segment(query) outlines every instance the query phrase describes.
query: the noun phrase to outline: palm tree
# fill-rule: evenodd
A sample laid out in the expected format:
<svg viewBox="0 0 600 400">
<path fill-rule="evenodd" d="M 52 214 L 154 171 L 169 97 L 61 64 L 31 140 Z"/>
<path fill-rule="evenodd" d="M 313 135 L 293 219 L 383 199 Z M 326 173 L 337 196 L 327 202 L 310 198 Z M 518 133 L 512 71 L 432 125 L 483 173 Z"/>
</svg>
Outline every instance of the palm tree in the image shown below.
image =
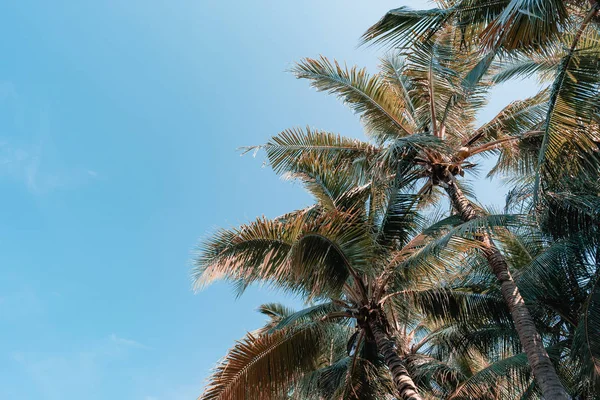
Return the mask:
<svg viewBox="0 0 600 400">
<path fill-rule="evenodd" d="M 558 0 L 537 1 L 521 0 L 458 0 L 454 1 L 438 1 L 440 7 L 428 10 L 411 10 L 405 7 L 391 10 L 362 36 L 367 41 L 411 48 L 416 43 L 434 38 L 450 26 L 458 30 L 461 46 L 476 45 L 489 54 L 483 58 L 478 71 L 483 71 L 495 57 L 500 56 L 513 62 L 503 80 L 517 75 L 526 76 L 540 70 L 551 71 L 551 84 L 545 123 L 539 128 L 543 133 L 543 140 L 538 152 L 536 167 L 537 174 L 533 190 L 536 198 L 544 191 L 544 180 L 560 181 L 563 176 L 556 177 L 556 171 L 563 170 L 565 154 L 578 154 L 569 161 L 570 173 L 586 173 L 594 178 L 597 174 L 598 128 L 598 92 L 600 85 L 600 65 L 597 61 L 600 53 L 600 3 L 596 0 L 580 1 Z"/>
<path fill-rule="evenodd" d="M 305 159 L 297 164 L 292 175 L 302 180 L 317 200 L 317 205 L 273 220 L 261 219 L 235 230 L 220 232 L 204 244 L 195 274 L 198 284 L 209 282 L 215 278 L 223 277 L 239 282 L 241 289 L 256 281 L 267 282 L 290 291 L 300 293 L 307 299 L 329 299 L 327 304 L 318 308 L 330 311 L 321 317 L 326 320 L 353 319 L 362 330 L 355 347 L 363 346 L 363 341 L 372 341 L 383 355 L 401 399 L 421 399 L 389 335 L 388 316 L 379 301 L 389 280 L 387 276 L 377 276 L 392 257 L 401 255 L 381 246 L 386 240 L 405 241 L 413 226 L 414 213 L 406 207 L 412 204 L 404 198 L 390 197 L 387 209 L 382 207 L 385 203 L 376 204 L 373 196 L 377 194 L 377 201 L 383 202 L 386 188 L 367 182 L 348 180 L 347 166 L 334 166 L 315 159 Z M 374 235 L 370 226 L 376 223 L 376 212 L 382 224 L 381 235 Z M 291 354 L 291 360 L 312 354 L 303 350 L 305 346 L 295 345 L 294 349 L 305 354 Z M 414 241 L 405 252 L 414 249 Z"/>
<path fill-rule="evenodd" d="M 408 281 L 403 290 L 387 294 L 382 300 L 388 302 L 395 318 L 390 328 L 391 336 L 402 353 L 405 365 L 424 399 L 472 399 L 527 398 L 537 393 L 528 365 L 494 277 L 485 266 L 485 260 L 476 252 L 466 259 L 457 252 L 454 257 L 444 257 L 444 263 L 457 273 L 445 276 L 443 286 L 419 291 L 411 290 Z M 288 399 L 316 400 L 339 398 L 384 399 L 393 397 L 393 387 L 372 339 L 365 339 L 363 330 L 340 318 L 332 318 L 332 302 L 322 302 L 295 313 L 278 304 L 263 305 L 258 310 L 269 317 L 268 323 L 260 330 L 250 333 L 229 352 L 211 379 L 211 384 L 203 398 L 270 398 L 277 393 Z M 583 399 L 594 395 L 593 378 L 589 379 L 584 371 L 592 364 L 578 361 L 588 352 L 575 353 L 572 349 L 574 332 L 565 337 L 564 329 L 571 313 L 564 309 L 578 310 L 583 302 L 566 303 L 554 300 L 548 293 L 562 297 L 572 289 L 565 290 L 561 275 L 547 279 L 556 272 L 562 275 L 561 262 L 556 263 L 557 256 L 566 254 L 564 243 L 551 243 L 534 232 L 525 232 L 520 228 L 520 236 L 506 230 L 500 238 L 512 264 L 517 268 L 520 283 L 527 294 L 528 304 L 535 309 L 536 321 L 551 351 L 559 358 L 563 353 L 573 361 L 565 360 L 560 375 L 570 384 L 571 392 Z M 580 316 L 582 323 L 595 313 L 590 309 L 588 317 Z M 308 333 L 311 341 L 305 341 L 302 336 Z M 292 376 L 280 375 L 282 371 L 289 371 Z M 407 318 L 408 306 L 413 317 Z M 590 297 L 589 285 L 586 294 L 583 298 Z M 584 281 L 580 277 L 569 283 Z M 280 391 L 271 391 L 280 384 Z M 556 283 L 563 286 L 556 291 Z M 563 309 L 555 312 L 557 305 Z M 318 332 L 314 337 L 308 332 Z M 538 279 L 541 272 L 545 279 Z"/>
<path fill-rule="evenodd" d="M 540 227 L 534 220 L 522 225 L 498 229 L 495 235 L 515 276 L 516 281 L 548 351 L 554 359 L 560 360 L 557 371 L 572 397 L 579 399 L 595 399 L 600 393 L 600 344 L 595 333 L 600 332 L 600 306 L 598 301 L 600 266 L 597 262 L 599 237 L 596 224 L 596 231 L 578 235 L 570 234 L 566 237 L 550 234 L 544 221 Z M 500 320 L 492 326 L 480 326 L 456 337 L 442 335 L 444 343 L 435 345 L 448 353 L 465 343 L 478 349 L 485 348 L 484 354 L 490 359 L 501 349 L 505 352 L 500 358 L 461 381 L 447 398 L 480 398 L 488 387 L 498 387 L 502 398 L 518 398 L 526 393 L 530 395 L 538 391 L 531 379 L 530 369 L 523 354 L 519 341 L 511 327 Z M 482 285 L 489 296 L 500 293 L 500 287 L 487 267 L 485 258 L 478 254 L 474 254 L 463 266 L 457 288 Z M 506 332 L 495 339 L 488 334 L 498 330 Z M 504 376 L 510 384 L 503 387 L 498 386 Z M 444 324 L 443 329 L 452 331 L 452 324 Z M 496 379 L 496 383 L 491 382 L 489 378 Z"/>
<path fill-rule="evenodd" d="M 276 303 L 260 305 L 259 311 L 270 319 L 260 330 L 249 333 L 233 347 L 220 363 L 211 377 L 207 388 L 201 399 L 300 399 L 305 400 L 331 398 L 391 399 L 394 388 L 374 346 L 364 341 L 357 343 L 355 329 L 351 326 L 338 320 L 323 322 L 323 318 L 331 308 L 330 303 L 322 303 L 300 311 L 295 311 Z"/>
<path fill-rule="evenodd" d="M 567 238 L 558 238 L 538 230 L 527 230 L 519 232 L 503 242 L 517 271 L 517 280 L 532 311 L 540 323 L 546 326 L 545 331 L 549 342 L 559 353 L 563 360 L 560 372 L 564 382 L 569 385 L 571 394 L 576 398 L 596 398 L 600 393 L 600 344 L 597 333 L 600 332 L 600 291 L 598 279 L 600 275 L 600 264 L 598 264 L 598 231 L 593 236 L 571 235 Z"/>
<path fill-rule="evenodd" d="M 383 367 L 401 359 L 402 379 L 411 380 L 421 398 L 473 399 L 526 398 L 537 393 L 528 366 L 499 286 L 487 267 L 487 262 L 476 241 L 480 231 L 450 215 L 417 235 L 410 234 L 418 217 L 411 209 L 415 203 L 425 199 L 390 188 L 404 188 L 403 182 L 383 187 L 376 177 L 367 175 L 369 158 L 376 155 L 375 148 L 334 135 L 310 133 L 312 143 L 321 138 L 321 150 L 328 146 L 371 154 L 358 162 L 349 163 L 340 156 L 332 168 L 330 157 L 313 158 L 305 151 L 301 161 L 288 166 L 286 171 L 301 179 L 318 200 L 315 206 L 268 221 L 263 219 L 234 230 L 222 231 L 205 243 L 196 274 L 201 284 L 223 277 L 237 283 L 240 291 L 253 282 L 267 282 L 320 301 L 296 313 L 277 305 L 264 305 L 259 310 L 270 317 L 269 324 L 240 341 L 219 365 L 202 399 L 273 398 L 303 399 L 348 398 L 391 398 L 396 388 Z M 584 399 L 594 395 L 599 346 L 592 333 L 598 330 L 598 283 L 591 279 L 599 268 L 587 264 L 590 257 L 586 249 L 576 254 L 570 250 L 585 249 L 599 242 L 588 239 L 587 245 L 558 243 L 531 228 L 510 222 L 509 216 L 488 217 L 487 226 L 504 226 L 495 230 L 511 266 L 517 271 L 517 280 L 549 351 L 557 358 L 568 357 L 559 371 L 573 393 Z M 370 259 L 371 268 L 353 268 L 358 278 L 347 270 L 346 279 L 335 280 L 341 259 L 330 253 L 338 250 L 350 260 Z M 359 226 L 379 243 L 370 250 L 380 254 L 365 257 L 370 251 Z M 310 236 L 330 241 L 328 250 L 303 241 Z M 372 301 L 361 300 L 359 282 L 371 296 Z M 373 335 L 382 324 L 385 328 L 382 340 Z M 401 151 L 407 155 L 418 140 L 413 141 Z M 377 353 L 388 354 L 394 358 L 381 360 Z M 565 295 L 580 293 L 565 303 Z M 411 395 L 404 386 L 403 399 Z"/>
<path fill-rule="evenodd" d="M 358 399 L 394 399 L 395 388 L 373 342 L 362 337 L 363 331 L 342 321 L 324 323 L 322 319 L 326 314 L 327 303 L 321 303 L 300 311 L 292 311 L 279 303 L 261 305 L 258 310 L 269 318 L 262 328 L 250 333 L 233 347 L 218 366 L 210 380 L 210 386 L 202 398 L 271 398 L 275 380 L 282 378 L 274 372 L 288 367 L 297 368 L 293 379 L 283 380 L 279 398 L 291 400 Z M 410 372 L 416 379 L 424 399 L 465 398 L 493 399 L 483 389 L 484 385 L 493 385 L 505 393 L 522 393 L 529 387 L 528 377 L 521 385 L 520 374 L 494 373 L 501 369 L 528 369 L 509 358 L 491 363 L 492 348 L 497 348 L 507 341 L 514 341 L 514 337 L 506 337 L 513 331 L 507 327 L 471 311 L 480 309 L 487 315 L 487 307 L 500 304 L 500 297 L 481 294 L 474 295 L 464 287 L 451 295 L 452 301 L 434 301 L 435 307 L 424 295 L 422 300 L 436 317 L 422 319 L 415 325 L 408 326 L 399 321 L 393 340 L 406 351 L 405 362 Z M 291 340 L 302 328 L 319 325 L 320 333 L 315 341 L 301 350 L 310 352 L 310 356 L 291 354 L 282 337 Z M 444 304 L 452 311 L 443 314 L 433 310 Z M 430 291 L 429 297 L 437 300 L 440 292 Z M 302 369 L 296 367 L 310 360 Z M 504 310 L 501 306 L 497 314 L 502 314 Z M 478 296 L 480 302 L 471 302 Z M 509 325 L 509 319 L 502 320 Z M 274 364 L 279 370 L 272 370 Z M 240 381 L 247 385 L 242 388 Z M 469 301 L 461 302 L 466 297 Z"/>
<path fill-rule="evenodd" d="M 422 183 L 419 193 L 426 196 L 435 194 L 439 188 L 445 192 L 458 216 L 473 227 L 485 219 L 485 213 L 467 197 L 457 178 L 475 167 L 474 160 L 476 156 L 500 152 L 500 161 L 495 171 L 517 169 L 530 164 L 519 157 L 521 147 L 540 147 L 544 139 L 540 133 L 548 111 L 548 94 L 545 90 L 537 96 L 510 104 L 490 122 L 478 128 L 475 127 L 475 114 L 485 103 L 485 93 L 493 82 L 483 77 L 492 63 L 477 57 L 475 47 L 464 48 L 458 55 L 454 38 L 459 32 L 453 28 L 446 28 L 438 33 L 434 40 L 414 44 L 410 53 L 404 57 L 390 56 L 382 60 L 382 72 L 370 78 L 364 70 L 344 68 L 323 58 L 303 60 L 293 70 L 299 78 L 309 79 L 315 88 L 337 95 L 356 112 L 360 114 L 368 134 L 376 140 L 378 148 L 374 149 L 363 142 L 332 143 L 329 136 L 312 132 L 304 135 L 296 135 L 286 132 L 270 141 L 265 147 L 274 169 L 288 168 L 303 157 L 312 156 L 353 159 L 360 163 L 364 160 L 378 159 L 370 163 L 381 170 L 379 175 L 392 177 L 402 170 L 402 177 L 409 176 L 413 184 Z M 521 342 L 537 382 L 545 397 L 555 399 L 568 398 L 503 255 L 496 246 L 489 233 L 485 229 L 478 232 L 482 252 L 501 285 L 503 297 L 510 311 Z M 400 152 L 408 143 L 412 149 L 407 152 Z"/>
<path fill-rule="evenodd" d="M 422 399 L 404 359 L 412 352 L 403 344 L 410 335 L 399 326 L 419 325 L 424 316 L 451 318 L 457 313 L 464 317 L 467 313 L 458 304 L 469 308 L 474 319 L 503 308 L 502 304 L 473 291 L 464 290 L 459 293 L 448 288 L 437 288 L 436 283 L 448 268 L 448 260 L 479 244 L 470 233 L 431 227 L 427 233 L 418 233 L 421 219 L 415 208 L 423 204 L 423 197 L 407 192 L 411 177 L 397 174 L 393 182 L 372 172 L 367 159 L 361 168 L 360 161 L 305 154 L 285 169 L 280 163 L 276 169 L 300 180 L 316 199 L 316 205 L 270 220 L 263 218 L 235 229 L 219 231 L 202 245 L 194 276 L 198 288 L 217 279 L 226 279 L 235 283 L 241 292 L 249 285 L 262 282 L 300 295 L 308 302 L 317 301 L 316 305 L 288 315 L 261 335 L 250 334 L 233 349 L 214 375 L 202 399 L 238 399 L 244 392 L 249 398 L 273 399 L 289 392 L 291 382 L 302 383 L 302 376 L 314 372 L 319 359 L 330 352 L 332 325 L 338 330 L 351 324 L 356 331 L 348 340 L 349 353 L 343 361 L 330 355 L 328 369 L 338 362 L 336 376 L 343 370 L 352 376 L 358 364 L 364 373 L 387 367 L 396 396 L 403 399 Z M 375 147 L 330 135 L 314 134 L 336 145 L 375 154 Z M 328 396 L 341 390 L 352 398 L 356 381 L 347 378 L 343 386 L 339 381 Z M 416 140 L 403 145 L 397 142 L 396 151 L 411 153 Z M 378 362 L 377 354 L 381 354 L 383 360 Z"/>
</svg>

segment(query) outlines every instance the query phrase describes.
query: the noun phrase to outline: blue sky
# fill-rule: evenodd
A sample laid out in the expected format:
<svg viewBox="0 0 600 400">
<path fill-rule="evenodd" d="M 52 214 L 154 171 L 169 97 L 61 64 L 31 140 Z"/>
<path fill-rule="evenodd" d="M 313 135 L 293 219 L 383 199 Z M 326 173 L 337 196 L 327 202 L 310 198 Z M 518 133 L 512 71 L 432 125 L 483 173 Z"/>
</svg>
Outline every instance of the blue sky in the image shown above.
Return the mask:
<svg viewBox="0 0 600 400">
<path fill-rule="evenodd" d="M 33 1 L 6 2 L 0 20 L 0 184 L 3 205 L 0 210 L 0 399 L 73 400 L 78 399 L 189 400 L 199 396 L 210 369 L 237 337 L 261 325 L 262 318 L 254 311 L 259 304 L 283 297 L 254 288 L 237 301 L 228 287 L 220 283 L 194 295 L 189 276 L 194 245 L 217 227 L 235 225 L 262 215 L 273 216 L 306 205 L 310 199 L 299 187 L 280 180 L 257 158 L 239 156 L 236 147 L 261 143 L 285 128 L 308 125 L 362 138 L 357 118 L 335 100 L 312 90 L 285 71 L 299 58 L 321 54 L 374 68 L 378 49 L 355 48 L 361 33 L 389 9 L 401 5 L 402 1 L 222 1 Z M 511 99 L 531 93 L 533 84 L 522 83 L 501 88 L 483 117 L 494 113 Z M 501 204 L 504 191 L 487 182 L 480 201 Z M 414 1 L 409 5 L 419 8 L 427 3 Z"/>
</svg>

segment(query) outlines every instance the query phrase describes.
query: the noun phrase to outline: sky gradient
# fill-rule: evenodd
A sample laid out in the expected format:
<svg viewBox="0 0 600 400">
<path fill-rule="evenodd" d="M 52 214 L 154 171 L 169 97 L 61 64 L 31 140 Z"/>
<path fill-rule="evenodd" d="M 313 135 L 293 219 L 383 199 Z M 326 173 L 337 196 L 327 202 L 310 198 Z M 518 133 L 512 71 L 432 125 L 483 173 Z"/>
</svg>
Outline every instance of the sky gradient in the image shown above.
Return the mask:
<svg viewBox="0 0 600 400">
<path fill-rule="evenodd" d="M 218 284 L 194 295 L 189 277 L 195 244 L 220 226 L 237 225 L 261 215 L 272 217 L 307 205 L 311 199 L 296 185 L 282 181 L 262 165 L 263 155 L 241 157 L 237 147 L 262 143 L 285 128 L 309 126 L 363 138 L 357 118 L 332 97 L 318 93 L 286 72 L 297 59 L 322 55 L 375 69 L 378 48 L 356 48 L 360 35 L 386 11 L 407 1 L 211 1 L 7 1 L 0 16 L 0 50 L 4 56 L 0 68 L 0 187 L 3 205 L 0 210 L 0 399 L 31 400 L 192 400 L 200 394 L 210 369 L 238 337 L 260 326 L 263 319 L 254 310 L 262 303 L 286 298 L 254 288 L 237 301 L 228 285 Z M 523 82 L 496 89 L 491 106 L 481 115 L 484 121 L 510 100 L 533 93 L 534 84 Z M 480 190 L 482 203 L 502 204 L 505 191 L 486 181 Z M 412 8 L 427 6 L 425 1 L 411 1 Z"/>
</svg>

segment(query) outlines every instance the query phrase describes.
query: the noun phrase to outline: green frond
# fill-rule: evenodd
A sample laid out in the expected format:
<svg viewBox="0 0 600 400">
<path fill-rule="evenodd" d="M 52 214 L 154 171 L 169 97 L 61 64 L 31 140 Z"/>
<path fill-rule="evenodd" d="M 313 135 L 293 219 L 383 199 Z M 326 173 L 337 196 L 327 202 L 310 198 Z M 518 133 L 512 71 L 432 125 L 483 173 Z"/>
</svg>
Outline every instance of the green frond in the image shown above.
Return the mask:
<svg viewBox="0 0 600 400">
<path fill-rule="evenodd" d="M 470 94 L 477 86 L 482 84 L 482 80 L 490 73 L 494 64 L 496 57 L 496 52 L 489 52 L 483 56 L 479 62 L 468 71 L 463 80 L 463 88 L 467 94 Z"/>
<path fill-rule="evenodd" d="M 489 47 L 502 47 L 507 50 L 522 49 L 531 49 L 538 50 L 545 44 L 557 38 L 563 32 L 569 16 L 569 12 L 564 0 L 549 0 L 545 1 L 533 0 L 511 0 L 505 7 L 502 12 L 485 30 L 482 36 Z"/>
<path fill-rule="evenodd" d="M 582 309 L 574 336 L 571 356 L 578 361 L 581 369 L 581 377 L 585 377 L 586 382 L 597 395 L 600 395 L 600 276 L 596 276 L 592 282 L 591 288 Z"/>
<path fill-rule="evenodd" d="M 312 324 L 288 330 L 283 330 L 258 337 L 249 334 L 232 348 L 224 359 L 216 368 L 209 380 L 209 384 L 199 400 L 237 400 L 241 398 L 266 400 L 277 399 L 286 394 L 294 379 L 299 376 L 314 369 L 321 349 L 323 333 L 318 325 Z"/>
<path fill-rule="evenodd" d="M 422 346 L 423 351 L 438 359 L 467 358 L 477 354 L 482 355 L 489 360 L 496 360 L 521 352 L 519 339 L 512 323 L 486 320 L 482 321 L 473 318 L 470 322 L 462 322 L 458 321 L 445 323 L 427 335 Z M 464 371 L 469 376 L 472 371 Z"/>
<path fill-rule="evenodd" d="M 391 395 L 394 391 L 391 381 L 388 377 L 389 373 L 379 366 L 375 365 L 370 361 L 357 355 L 343 357 L 334 363 L 313 372 L 305 377 L 295 389 L 291 397 L 298 400 L 346 399 L 351 400 L 393 400 Z"/>
<path fill-rule="evenodd" d="M 287 317 L 295 312 L 290 308 L 285 306 L 280 303 L 266 303 L 258 307 L 257 311 L 275 321 L 278 321 Z"/>
<path fill-rule="evenodd" d="M 404 171 L 408 171 L 414 167 L 416 157 L 424 152 L 431 151 L 438 152 L 444 154 L 451 154 L 451 147 L 446 143 L 438 138 L 428 134 L 414 134 L 409 136 L 397 139 L 381 150 L 377 159 L 380 163 L 390 167 L 390 172 L 396 173 L 398 169 L 404 167 Z"/>
<path fill-rule="evenodd" d="M 470 377 L 460 385 L 454 393 L 448 399 L 471 399 L 484 398 L 492 389 L 499 398 L 518 398 L 519 394 L 527 390 L 529 386 L 531 377 L 529 371 L 526 355 L 522 353 L 510 357 L 502 359 L 493 363 Z"/>
<path fill-rule="evenodd" d="M 332 63 L 325 56 L 318 59 L 307 58 L 296 64 L 292 71 L 298 78 L 308 79 L 313 87 L 321 91 L 325 91 L 338 97 L 353 110 L 356 114 L 360 115 L 367 132 L 380 142 L 393 138 L 400 137 L 413 133 L 414 129 L 404 117 L 403 104 L 399 102 L 379 75 L 369 76 L 365 69 L 341 67 L 336 61 Z"/>
<path fill-rule="evenodd" d="M 295 312 L 292 308 L 287 307 L 280 303 L 266 303 L 258 307 L 257 311 L 262 314 L 268 317 L 269 319 L 263 327 L 251 333 L 255 336 L 261 336 L 268 333 L 272 329 L 276 326 L 284 319 Z"/>
<path fill-rule="evenodd" d="M 332 302 L 325 302 L 327 303 L 318 304 L 286 315 L 279 320 L 278 324 L 273 327 L 270 333 L 274 331 L 287 328 L 295 324 L 310 321 L 318 321 L 329 314 L 338 311 L 342 310 L 338 305 Z"/>
<path fill-rule="evenodd" d="M 560 184 L 562 180 L 569 176 L 579 175 L 596 177 L 599 165 L 598 156 L 599 149 L 598 142 L 600 135 L 598 125 L 594 121 L 599 110 L 598 89 L 600 85 L 600 68 L 598 64 L 600 36 L 596 33 L 593 38 L 583 37 L 597 44 L 593 47 L 576 49 L 574 46 L 562 59 L 550 93 L 547 113 L 543 130 L 543 141 L 539 151 L 534 196 L 538 195 L 540 190 L 552 185 Z M 565 156 L 570 156 L 570 162 L 565 165 L 562 161 Z M 573 46 L 577 43 L 578 36 L 574 35 Z"/>
<path fill-rule="evenodd" d="M 337 134 L 312 129 L 308 127 L 304 130 L 298 128 L 285 130 L 278 135 L 273 137 L 264 145 L 249 147 L 247 151 L 264 149 L 273 170 L 279 174 L 297 171 L 298 164 L 307 158 L 320 159 L 334 165 L 351 163 L 360 158 L 373 158 L 380 150 L 371 144 L 354 139 L 346 138 Z"/>
<path fill-rule="evenodd" d="M 539 152 L 543 138 L 540 130 L 535 129 L 519 137 L 507 137 L 498 140 L 498 142 L 505 141 L 497 146 L 490 146 L 487 144 L 480 145 L 484 150 L 481 154 L 490 153 L 499 153 L 496 163 L 487 173 L 487 177 L 500 177 L 513 184 L 513 187 L 519 190 L 513 191 L 513 195 L 519 194 L 522 201 L 533 194 L 534 178 L 537 167 Z"/>
<path fill-rule="evenodd" d="M 408 242 L 409 238 L 416 234 L 417 223 L 420 217 L 416 210 L 418 205 L 419 195 L 401 193 L 393 188 L 388 195 L 387 207 L 381 221 L 377 239 L 379 244 L 384 245 L 389 245 L 395 241 L 400 247 Z"/>
<path fill-rule="evenodd" d="M 384 17 L 370 28 L 362 37 L 363 42 L 382 43 L 393 47 L 410 48 L 414 43 L 425 41 L 432 38 L 450 24 L 459 32 L 455 46 L 459 47 L 477 41 L 479 33 L 501 13 L 511 0 L 459 0 L 461 1 L 444 2 L 443 7 L 426 10 L 413 10 L 403 7 L 389 11 Z"/>
<path fill-rule="evenodd" d="M 544 206 L 543 211 L 540 216 L 543 224 L 543 228 L 553 235 L 563 238 L 575 235 L 587 235 L 590 239 L 594 238 L 600 219 L 600 198 L 593 182 L 589 182 L 585 180 L 582 182 L 586 188 L 581 189 L 573 186 L 570 190 L 555 192 L 548 192 L 544 193 L 541 199 Z"/>
<path fill-rule="evenodd" d="M 547 112 L 547 108 L 548 92 L 544 90 L 534 96 L 524 100 L 519 100 L 512 102 L 502 109 L 497 115 L 474 132 L 473 137 L 480 137 L 476 143 L 485 143 L 507 137 L 518 137 L 526 134 L 532 131 L 541 124 Z"/>
<path fill-rule="evenodd" d="M 459 225 L 454 226 L 455 223 L 459 222 L 455 216 L 451 216 L 438 222 L 427 229 L 424 233 L 431 235 L 441 231 L 444 229 L 449 229 L 442 238 L 446 239 L 452 236 L 458 236 L 465 237 L 471 234 L 475 235 L 479 233 L 483 230 L 492 231 L 496 228 L 504 228 L 515 227 L 530 226 L 534 223 L 529 216 L 520 214 L 491 214 L 479 217 L 466 222 L 461 221 Z M 442 241 L 439 245 L 443 245 Z"/>
<path fill-rule="evenodd" d="M 566 264 L 567 260 L 573 253 L 571 248 L 574 244 L 564 240 L 560 240 L 552 243 L 540 253 L 535 255 L 529 264 L 522 266 L 518 271 L 515 278 L 523 296 L 529 301 L 541 301 L 552 298 L 556 300 L 564 299 L 566 295 L 564 286 L 568 281 Z"/>
<path fill-rule="evenodd" d="M 503 83 L 513 79 L 522 79 L 537 76 L 539 81 L 546 81 L 554 76 L 560 62 L 562 55 L 562 48 L 556 46 L 556 53 L 558 54 L 547 54 L 543 57 L 536 57 L 529 55 L 519 55 L 508 59 L 494 76 L 492 80 L 496 83 Z M 555 47 L 552 46 L 545 53 L 552 52 Z"/>
<path fill-rule="evenodd" d="M 395 52 L 389 52 L 381 60 L 381 65 L 380 67 L 382 76 L 386 83 L 394 93 L 397 98 L 404 102 L 403 110 L 407 113 L 407 118 L 414 124 L 416 124 L 416 110 L 415 103 L 418 99 L 413 98 L 414 94 L 413 89 L 413 83 L 406 73 L 407 71 L 405 58 L 402 54 Z"/>
<path fill-rule="evenodd" d="M 221 229 L 200 245 L 199 252 L 193 272 L 194 288 L 200 289 L 216 280 L 225 279 L 232 281 L 241 280 L 247 284 L 259 281 L 271 281 L 287 285 L 291 283 L 287 266 L 289 253 L 295 240 L 300 233 L 303 224 L 304 215 L 303 213 L 286 220 L 271 220 L 260 218 L 253 222 L 234 229 Z"/>
<path fill-rule="evenodd" d="M 413 83 L 413 98 L 420 100 L 415 105 L 420 129 L 440 137 L 444 136 L 443 127 L 454 133 L 459 132 L 469 126 L 470 122 L 467 113 L 461 112 L 459 107 L 455 107 L 459 100 L 465 96 L 462 78 L 456 64 L 456 58 L 457 54 L 454 50 L 445 40 L 428 43 L 421 43 L 415 46 L 406 58 L 407 68 L 407 74 Z M 456 113 L 452 112 L 456 108 Z"/>
<path fill-rule="evenodd" d="M 312 297 L 339 294 L 348 278 L 358 270 L 372 274 L 376 272 L 370 264 L 374 253 L 374 243 L 367 226 L 363 223 L 360 215 L 341 212 L 332 212 L 316 218 L 307 218 L 307 213 L 301 213 L 286 220 L 267 220 L 263 218 L 236 229 L 222 230 L 218 232 L 202 244 L 194 273 L 195 287 L 200 288 L 218 279 L 224 279 L 238 283 L 240 293 L 249 285 L 256 282 L 270 284 L 294 292 L 299 292 Z"/>
<path fill-rule="evenodd" d="M 319 400 L 323 398 L 331 398 L 333 394 L 342 389 L 345 385 L 346 377 L 352 360 L 351 357 L 346 356 L 328 365 L 314 371 L 304 377 L 296 384 L 293 390 L 292 398 L 300 400 Z"/>
<path fill-rule="evenodd" d="M 306 226 L 293 246 L 290 257 L 300 263 L 310 265 L 318 265 L 322 262 L 329 263 L 328 257 L 334 257 L 331 264 L 343 269 L 354 268 L 362 271 L 368 267 L 372 258 L 375 244 L 368 228 L 360 214 L 356 214 L 340 212 L 327 213 L 321 218 Z"/>
<path fill-rule="evenodd" d="M 390 267 L 395 271 L 395 285 L 394 290 L 403 290 L 404 285 L 412 279 L 417 282 L 422 279 L 438 279 L 453 268 L 457 268 L 464 263 L 466 255 L 483 248 L 484 244 L 478 239 L 482 232 L 506 229 L 511 226 L 520 226 L 526 223 L 530 223 L 526 217 L 521 215 L 501 215 L 487 215 L 455 226 L 451 225 L 459 221 L 455 216 L 441 221 L 424 230 L 423 239 L 401 250 L 390 263 Z"/>
<path fill-rule="evenodd" d="M 496 323 L 508 323 L 510 316 L 502 298 L 497 294 L 479 293 L 473 291 L 466 287 L 462 288 L 445 288 L 441 287 L 422 291 L 416 291 L 408 290 L 404 292 L 402 297 L 397 297 L 397 300 L 409 302 L 415 304 L 418 310 L 433 321 L 438 321 L 441 323 L 461 322 L 466 323 L 474 321 L 481 323 L 484 321 L 492 321 Z"/>
<path fill-rule="evenodd" d="M 364 207 L 370 192 L 370 188 L 368 184 L 361 184 L 360 179 L 343 166 L 331 164 L 318 159 L 305 158 L 296 165 L 297 171 L 283 176 L 288 179 L 296 179 L 302 181 L 306 190 L 312 194 L 319 205 L 326 211 L 342 211 L 357 210 Z"/>
<path fill-rule="evenodd" d="M 406 7 L 399 8 L 388 11 L 382 19 L 372 26 L 363 34 L 362 39 L 363 43 L 369 42 L 376 43 L 385 43 L 391 47 L 409 47 L 413 42 L 427 39 L 441 29 L 451 14 L 450 10 L 436 8 L 428 10 L 412 10 Z"/>
<path fill-rule="evenodd" d="M 412 354 L 407 357 L 406 364 L 421 393 L 431 396 L 431 398 L 443 398 L 462 382 L 467 378 L 456 366 L 452 364 L 451 360 L 443 361 L 420 354 Z"/>
</svg>

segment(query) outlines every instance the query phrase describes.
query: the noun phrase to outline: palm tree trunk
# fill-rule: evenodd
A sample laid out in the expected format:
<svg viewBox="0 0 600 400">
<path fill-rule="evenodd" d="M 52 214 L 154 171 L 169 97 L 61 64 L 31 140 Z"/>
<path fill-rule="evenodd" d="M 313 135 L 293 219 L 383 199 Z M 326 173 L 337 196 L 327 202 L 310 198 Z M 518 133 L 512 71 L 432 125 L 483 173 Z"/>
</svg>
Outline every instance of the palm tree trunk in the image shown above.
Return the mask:
<svg viewBox="0 0 600 400">
<path fill-rule="evenodd" d="M 422 397 L 418 394 L 416 386 L 409 374 L 401 359 L 396 352 L 394 341 L 389 338 L 380 322 L 378 322 L 376 318 L 372 318 L 369 325 L 379 352 L 383 355 L 385 363 L 391 372 L 393 380 L 398 392 L 399 398 L 406 400 L 422 400 Z"/>
<path fill-rule="evenodd" d="M 495 245 L 488 233 L 484 233 L 480 239 L 484 244 L 484 254 L 492 270 L 501 285 L 501 292 L 510 312 L 522 346 L 527 358 L 537 384 L 540 388 L 544 399 L 549 400 L 561 400 L 570 398 L 565 390 L 545 349 L 543 343 L 517 286 L 510 272 L 505 258 Z M 464 222 L 469 221 L 481 216 L 479 212 L 467 198 L 458 186 L 452 176 L 448 176 L 444 181 L 444 188 L 448 195 L 454 208 L 458 211 Z"/>
</svg>

